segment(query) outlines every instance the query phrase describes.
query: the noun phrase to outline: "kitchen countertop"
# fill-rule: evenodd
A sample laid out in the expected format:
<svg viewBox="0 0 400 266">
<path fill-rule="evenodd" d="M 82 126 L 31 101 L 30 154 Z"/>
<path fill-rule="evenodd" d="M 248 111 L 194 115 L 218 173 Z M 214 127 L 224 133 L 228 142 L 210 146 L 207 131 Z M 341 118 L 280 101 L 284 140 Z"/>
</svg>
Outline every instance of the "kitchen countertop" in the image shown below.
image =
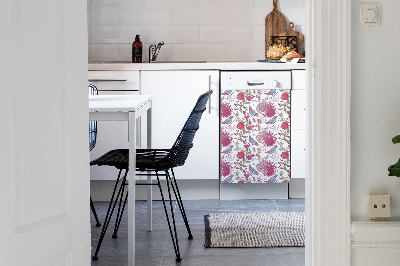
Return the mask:
<svg viewBox="0 0 400 266">
<path fill-rule="evenodd" d="M 109 62 L 105 63 L 88 63 L 88 70 L 113 71 L 136 70 L 283 70 L 302 69 L 306 69 L 307 63 L 274 63 L 252 62 L 168 62 L 146 63 L 115 62 Z"/>
</svg>

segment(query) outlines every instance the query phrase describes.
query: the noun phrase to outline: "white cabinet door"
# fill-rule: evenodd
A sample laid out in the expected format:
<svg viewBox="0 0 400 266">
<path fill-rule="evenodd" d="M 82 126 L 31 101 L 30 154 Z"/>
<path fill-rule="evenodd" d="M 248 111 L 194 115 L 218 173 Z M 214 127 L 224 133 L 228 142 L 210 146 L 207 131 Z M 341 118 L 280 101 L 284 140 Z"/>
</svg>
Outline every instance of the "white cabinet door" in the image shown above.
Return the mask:
<svg viewBox="0 0 400 266">
<path fill-rule="evenodd" d="M 295 90 L 305 90 L 306 88 L 306 71 L 304 70 L 292 70 L 292 89 Z"/>
<path fill-rule="evenodd" d="M 128 141 L 128 121 L 97 121 L 97 139 L 95 147 L 90 152 L 90 159 L 91 161 L 99 157 L 105 153 L 111 150 L 116 149 L 128 149 L 129 144 Z M 118 174 L 118 170 L 114 167 L 104 166 L 90 166 L 90 174 L 91 180 L 116 180 Z M 99 90 L 99 95 L 139 95 L 139 92 L 129 91 L 103 91 Z M 140 135 L 137 134 L 137 139 L 136 143 L 139 143 L 139 139 Z"/>
<path fill-rule="evenodd" d="M 305 128 L 306 106 L 306 76 L 305 70 L 292 70 L 292 96 L 291 101 L 292 105 L 291 116 L 291 131 L 292 135 L 291 152 L 291 178 L 305 178 L 305 150 L 306 144 Z"/>
<path fill-rule="evenodd" d="M 305 139 L 305 130 L 291 130 L 291 178 L 305 178 Z"/>
<path fill-rule="evenodd" d="M 299 129 L 305 129 L 305 124 L 306 110 L 305 112 L 306 104 L 306 91 L 304 90 L 292 90 L 291 93 L 291 128 L 292 130 Z"/>
<path fill-rule="evenodd" d="M 200 127 L 195 136 L 192 149 L 184 166 L 178 167 L 174 170 L 176 174 L 177 179 L 219 179 L 219 71 L 198 71 L 141 71 L 141 95 L 153 95 L 152 116 L 152 148 L 170 148 L 180 132 L 199 96 L 209 90 L 209 78 L 211 75 L 211 88 L 214 92 L 211 96 L 211 113 L 209 113 L 209 106 L 207 103 L 207 109 L 204 113 L 200 122 Z"/>
<path fill-rule="evenodd" d="M 1 185 L 0 190 L 1 213 L 0 240 L 0 265 L 14 266 L 90 265 L 90 234 L 88 122 L 87 55 L 87 1 L 73 0 L 66 1 L 60 0 L 19 0 L 17 1 L 2 1 L 0 11 L 0 29 L 2 41 L 0 43 L 0 103 L 1 109 L 0 145 L 1 149 L 0 170 Z"/>
<path fill-rule="evenodd" d="M 140 95 L 140 84 L 139 71 L 88 71 L 88 82 L 96 86 L 98 90 L 99 95 Z M 97 129 L 98 131 L 96 144 L 94 148 L 90 153 L 90 159 L 93 160 L 107 152 L 114 149 L 128 149 L 128 123 L 125 121 L 99 121 Z M 90 166 L 90 174 L 91 180 L 116 180 L 119 171 L 114 167 L 100 166 Z M 137 138 L 137 142 L 139 145 L 140 134 L 136 134 Z M 138 128 L 138 132 L 140 132 L 140 128 Z"/>
</svg>

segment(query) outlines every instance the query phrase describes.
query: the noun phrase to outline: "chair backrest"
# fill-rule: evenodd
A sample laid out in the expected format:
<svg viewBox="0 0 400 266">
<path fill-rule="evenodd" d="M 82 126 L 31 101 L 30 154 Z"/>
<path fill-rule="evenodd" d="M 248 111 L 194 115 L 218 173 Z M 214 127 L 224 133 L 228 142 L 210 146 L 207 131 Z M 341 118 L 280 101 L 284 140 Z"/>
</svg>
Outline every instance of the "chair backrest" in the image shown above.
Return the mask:
<svg viewBox="0 0 400 266">
<path fill-rule="evenodd" d="M 95 147 L 97 136 L 97 121 L 89 121 L 89 151 L 90 151 Z M 92 84 L 88 84 L 89 94 L 90 95 L 98 95 L 98 91 L 96 87 Z"/>
<path fill-rule="evenodd" d="M 195 134 L 199 128 L 199 123 L 203 113 L 206 109 L 206 104 L 208 100 L 213 91 L 211 90 L 206 93 L 202 94 L 198 99 L 196 103 L 181 131 L 169 153 L 166 157 L 164 161 L 166 163 L 170 163 L 164 168 L 171 168 L 183 165 L 187 158 L 190 150 L 193 146 L 193 141 Z"/>
</svg>

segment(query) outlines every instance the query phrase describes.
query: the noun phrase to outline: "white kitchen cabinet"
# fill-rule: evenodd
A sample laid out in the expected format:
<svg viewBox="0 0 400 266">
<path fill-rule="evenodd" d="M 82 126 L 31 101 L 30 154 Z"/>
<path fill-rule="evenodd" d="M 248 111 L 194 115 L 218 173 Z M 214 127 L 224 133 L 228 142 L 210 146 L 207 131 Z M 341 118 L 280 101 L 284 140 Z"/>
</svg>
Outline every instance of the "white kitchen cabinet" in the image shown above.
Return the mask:
<svg viewBox="0 0 400 266">
<path fill-rule="evenodd" d="M 139 71 L 89 71 L 88 76 L 88 82 L 95 85 L 97 87 L 99 95 L 140 95 L 140 84 Z M 90 153 L 90 160 L 94 160 L 112 149 L 128 149 L 128 123 L 125 121 L 99 121 L 97 128 L 98 129 L 96 145 L 94 149 Z M 116 180 L 119 171 L 114 167 L 98 166 L 91 166 L 91 180 Z M 137 142 L 139 144 L 140 134 L 137 134 Z M 138 133 L 140 132 L 140 128 L 138 126 Z"/>
<path fill-rule="evenodd" d="M 305 129 L 306 107 L 306 70 L 292 70 L 292 76 L 291 115 L 291 174 L 291 178 L 305 178 L 305 146 L 306 140 Z"/>
<path fill-rule="evenodd" d="M 201 70 L 188 70 L 186 71 L 141 71 L 141 95 L 153 95 L 152 116 L 152 148 L 171 148 L 174 142 L 181 130 L 196 102 L 200 95 L 208 91 L 210 87 L 213 92 L 211 96 L 211 114 L 209 111 L 209 106 L 207 103 L 207 109 L 204 113 L 200 122 L 200 127 L 195 136 L 192 149 L 184 166 L 174 169 L 177 179 L 219 179 L 219 71 Z"/>
</svg>

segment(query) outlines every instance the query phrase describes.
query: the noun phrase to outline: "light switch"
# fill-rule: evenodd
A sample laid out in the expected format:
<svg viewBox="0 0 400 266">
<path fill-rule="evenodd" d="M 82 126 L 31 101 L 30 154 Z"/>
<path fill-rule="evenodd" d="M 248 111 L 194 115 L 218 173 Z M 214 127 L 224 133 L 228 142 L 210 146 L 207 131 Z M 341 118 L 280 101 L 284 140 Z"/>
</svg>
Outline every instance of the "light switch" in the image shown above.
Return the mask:
<svg viewBox="0 0 400 266">
<path fill-rule="evenodd" d="M 359 24 L 363 26 L 378 26 L 380 25 L 381 15 L 381 4 L 377 3 L 362 3 L 360 4 L 359 5 Z"/>
</svg>

